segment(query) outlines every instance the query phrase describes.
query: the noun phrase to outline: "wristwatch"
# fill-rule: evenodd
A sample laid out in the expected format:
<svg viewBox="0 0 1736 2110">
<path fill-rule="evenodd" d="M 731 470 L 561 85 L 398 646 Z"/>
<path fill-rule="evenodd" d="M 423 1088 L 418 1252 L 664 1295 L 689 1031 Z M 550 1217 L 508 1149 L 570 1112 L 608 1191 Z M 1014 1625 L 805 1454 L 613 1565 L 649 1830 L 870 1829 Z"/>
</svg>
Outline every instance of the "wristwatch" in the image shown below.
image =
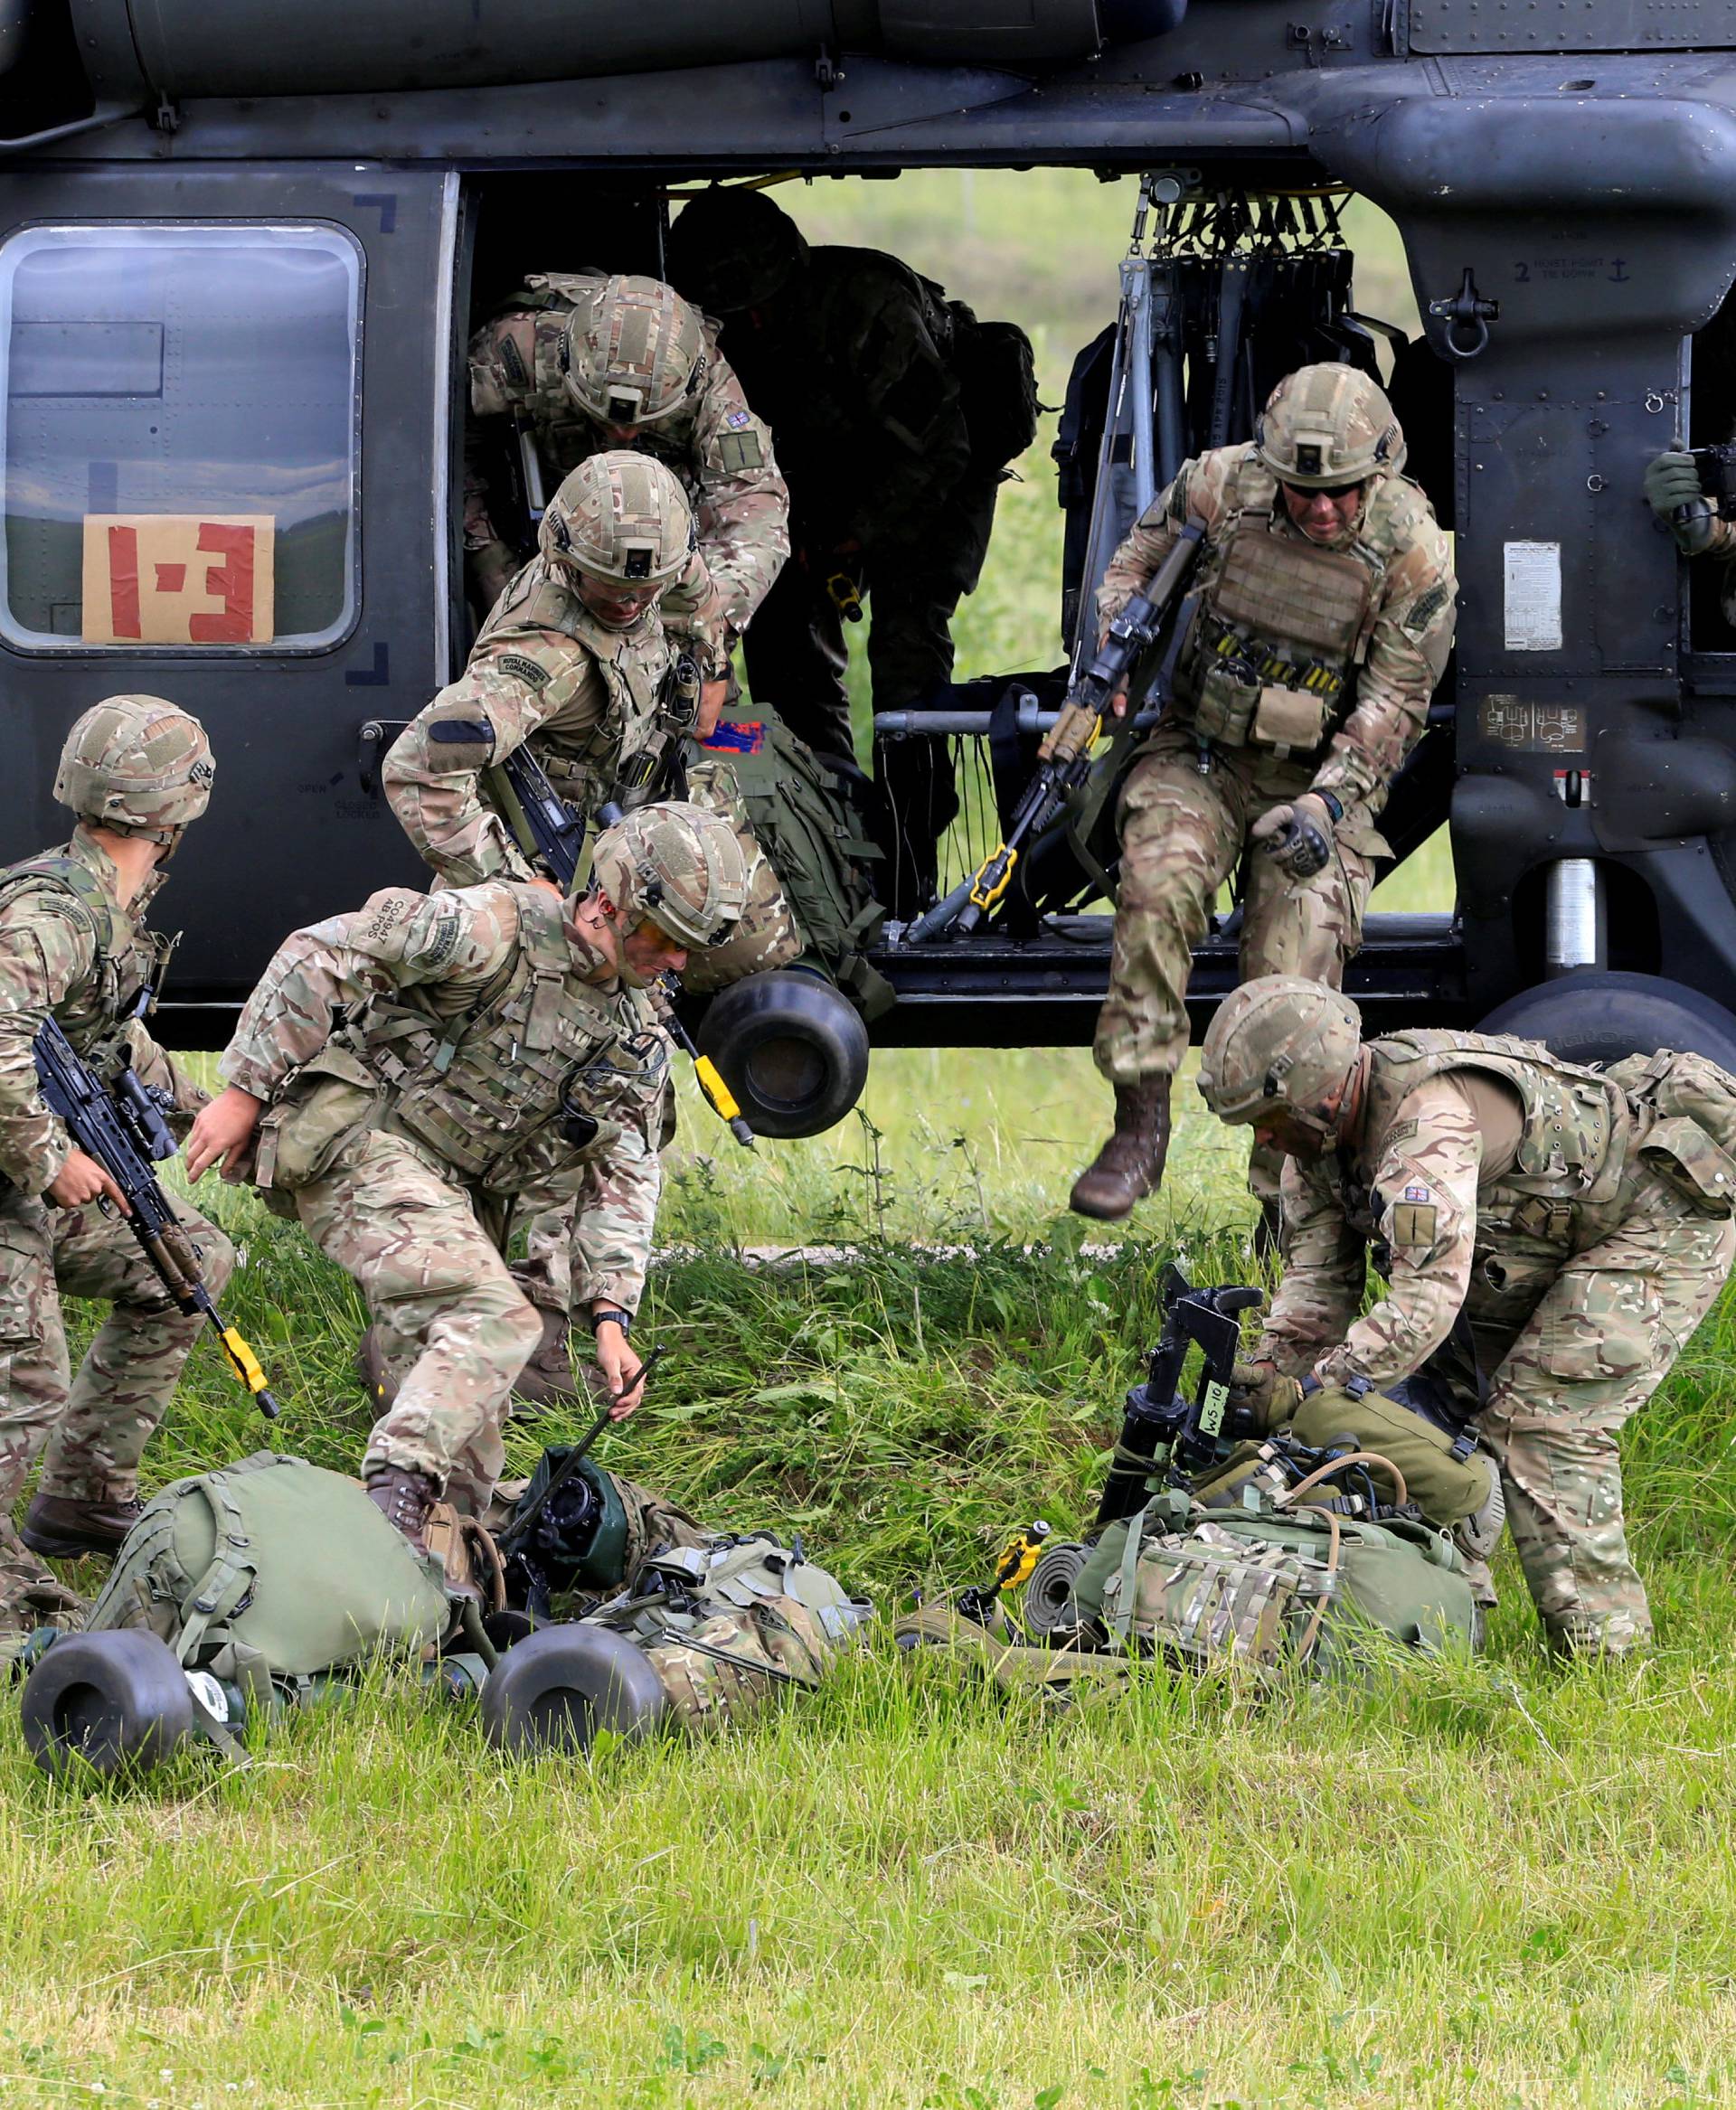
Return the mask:
<svg viewBox="0 0 1736 2110">
<path fill-rule="evenodd" d="M 594 1336 L 603 1324 L 608 1323 L 618 1326 L 624 1339 L 630 1339 L 632 1327 L 631 1318 L 626 1312 L 613 1308 L 592 1314 L 590 1323 Z"/>
</svg>

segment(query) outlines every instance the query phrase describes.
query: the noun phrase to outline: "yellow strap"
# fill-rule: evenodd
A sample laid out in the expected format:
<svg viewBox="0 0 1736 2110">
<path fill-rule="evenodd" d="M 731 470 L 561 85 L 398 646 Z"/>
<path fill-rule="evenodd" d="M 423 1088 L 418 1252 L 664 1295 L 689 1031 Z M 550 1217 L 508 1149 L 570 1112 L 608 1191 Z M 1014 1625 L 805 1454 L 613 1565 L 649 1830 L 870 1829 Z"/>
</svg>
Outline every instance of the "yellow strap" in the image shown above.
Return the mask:
<svg viewBox="0 0 1736 2110">
<path fill-rule="evenodd" d="M 267 1377 L 250 1346 L 232 1325 L 222 1325 L 219 1330 L 219 1336 L 232 1362 L 251 1392 L 258 1393 L 269 1389 Z"/>
</svg>

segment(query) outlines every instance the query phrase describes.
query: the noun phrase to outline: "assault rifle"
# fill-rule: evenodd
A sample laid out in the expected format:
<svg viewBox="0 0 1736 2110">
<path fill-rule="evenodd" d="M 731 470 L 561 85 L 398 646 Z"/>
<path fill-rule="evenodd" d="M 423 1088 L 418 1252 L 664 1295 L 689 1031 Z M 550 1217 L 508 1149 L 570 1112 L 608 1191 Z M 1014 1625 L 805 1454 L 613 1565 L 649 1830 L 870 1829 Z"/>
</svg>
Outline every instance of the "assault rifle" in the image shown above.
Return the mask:
<svg viewBox="0 0 1736 2110">
<path fill-rule="evenodd" d="M 588 830 L 584 820 L 557 794 L 542 768 L 527 746 L 521 745 L 486 772 L 495 803 L 522 848 L 542 861 L 564 892 L 571 891 Z M 693 1061 L 701 1093 L 743 1148 L 755 1148 L 755 1135 L 722 1076 L 710 1058 L 701 1052 L 675 1011 L 673 993 L 660 984 L 662 1022 L 680 1050 Z M 624 816 L 621 805 L 609 801 L 599 807 L 597 818 L 602 827 L 613 826 Z"/>
<path fill-rule="evenodd" d="M 1158 1448 L 1168 1447 L 1167 1475 L 1171 1485 L 1182 1486 L 1217 1460 L 1240 1339 L 1239 1314 L 1261 1304 L 1263 1292 L 1252 1286 L 1192 1287 L 1173 1266 L 1166 1267 L 1161 1292 L 1165 1323 L 1158 1345 L 1151 1352 L 1146 1381 L 1127 1394 L 1123 1427 L 1099 1505 L 1093 1533 L 1142 1508 Z M 1194 1398 L 1187 1400 L 1180 1389 L 1189 1349 L 1198 1344 L 1203 1359 Z"/>
<path fill-rule="evenodd" d="M 1038 765 L 1014 813 L 1004 841 L 968 880 L 908 926 L 903 941 L 917 944 L 953 928 L 968 936 L 1005 896 L 1027 840 L 1045 828 L 1061 813 L 1070 794 L 1085 780 L 1105 714 L 1114 695 L 1126 688 L 1135 666 L 1159 638 L 1202 552 L 1204 523 L 1190 519 L 1154 578 L 1115 617 L 1100 649 L 1071 691 L 1056 722 L 1040 743 Z M 1178 619 L 1164 664 L 1150 688 L 1158 708 L 1187 626 Z"/>
<path fill-rule="evenodd" d="M 76 1146 L 103 1168 L 119 1189 L 128 1207 L 127 1224 L 168 1293 L 182 1313 L 208 1320 L 236 1377 L 250 1394 L 266 1419 L 276 1419 L 280 1409 L 253 1352 L 236 1329 L 222 1317 L 204 1284 L 197 1254 L 152 1170 L 152 1163 L 174 1155 L 178 1148 L 165 1119 L 167 1097 L 143 1084 L 129 1065 L 121 1070 L 111 1088 L 106 1088 L 73 1048 L 52 1014 L 39 1026 L 33 1043 L 35 1064 L 44 1099 L 64 1124 Z"/>
</svg>

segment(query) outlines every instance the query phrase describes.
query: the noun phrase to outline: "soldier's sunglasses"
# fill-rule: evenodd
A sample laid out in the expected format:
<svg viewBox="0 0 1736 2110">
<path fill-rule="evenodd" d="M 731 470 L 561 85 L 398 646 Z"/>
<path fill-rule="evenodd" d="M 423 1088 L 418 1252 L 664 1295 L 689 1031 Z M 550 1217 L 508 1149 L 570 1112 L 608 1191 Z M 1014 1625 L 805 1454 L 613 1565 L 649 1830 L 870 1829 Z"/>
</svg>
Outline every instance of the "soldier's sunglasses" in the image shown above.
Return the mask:
<svg viewBox="0 0 1736 2110">
<path fill-rule="evenodd" d="M 1332 485 L 1302 485 L 1281 481 L 1285 490 L 1305 502 L 1320 497 L 1335 500 L 1363 490 L 1365 480 L 1360 478 Z"/>
</svg>

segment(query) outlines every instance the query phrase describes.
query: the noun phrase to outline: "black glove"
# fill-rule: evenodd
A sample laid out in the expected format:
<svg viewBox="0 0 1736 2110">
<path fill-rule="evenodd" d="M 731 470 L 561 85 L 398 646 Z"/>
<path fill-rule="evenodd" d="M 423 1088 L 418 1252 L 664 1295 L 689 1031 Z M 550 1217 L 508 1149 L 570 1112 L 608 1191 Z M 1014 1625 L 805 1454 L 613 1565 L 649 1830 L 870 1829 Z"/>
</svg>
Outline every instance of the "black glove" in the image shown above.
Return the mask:
<svg viewBox="0 0 1736 2110">
<path fill-rule="evenodd" d="M 1699 555 L 1711 542 L 1713 512 L 1701 487 L 1698 467 L 1690 453 L 1676 450 L 1661 453 L 1648 465 L 1644 476 L 1644 494 L 1652 509 L 1669 527 L 1684 555 Z"/>
<path fill-rule="evenodd" d="M 1312 877 L 1326 864 L 1331 852 L 1334 828 L 1343 811 L 1329 796 L 1308 791 L 1290 804 L 1276 806 L 1256 822 L 1250 834 L 1289 876 L 1301 881 Z"/>
</svg>

